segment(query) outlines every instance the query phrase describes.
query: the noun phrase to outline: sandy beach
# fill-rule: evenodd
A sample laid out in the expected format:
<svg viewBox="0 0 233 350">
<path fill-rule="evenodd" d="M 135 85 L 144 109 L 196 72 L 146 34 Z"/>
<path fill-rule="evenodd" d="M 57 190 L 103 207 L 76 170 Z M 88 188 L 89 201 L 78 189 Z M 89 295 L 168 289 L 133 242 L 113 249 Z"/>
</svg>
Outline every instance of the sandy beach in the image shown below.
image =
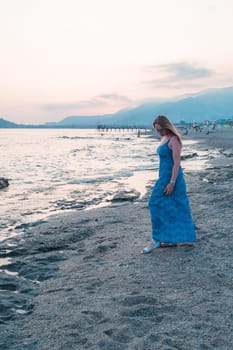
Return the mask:
<svg viewBox="0 0 233 350">
<path fill-rule="evenodd" d="M 36 222 L 24 236 L 15 238 L 15 245 L 10 252 L 2 250 L 0 258 L 9 258 L 6 277 L 1 286 L 0 316 L 0 349 L 29 350 L 64 350 L 68 349 L 113 350 L 175 350 L 206 350 L 210 349 L 231 350 L 233 342 L 233 323 L 232 300 L 233 281 L 232 216 L 233 202 L 232 198 L 233 172 L 233 130 L 218 131 L 209 135 L 193 133 L 185 137 L 197 140 L 199 150 L 213 150 L 204 170 L 185 171 L 185 175 L 193 219 L 197 229 L 198 243 L 192 246 L 182 245 L 171 248 L 161 248 L 148 255 L 140 254 L 141 250 L 150 239 L 151 229 L 149 213 L 147 205 L 148 195 L 139 201 L 130 201 L 92 210 L 80 211 L 53 217 L 44 222 Z M 148 193 L 152 185 L 148 183 Z"/>
</svg>

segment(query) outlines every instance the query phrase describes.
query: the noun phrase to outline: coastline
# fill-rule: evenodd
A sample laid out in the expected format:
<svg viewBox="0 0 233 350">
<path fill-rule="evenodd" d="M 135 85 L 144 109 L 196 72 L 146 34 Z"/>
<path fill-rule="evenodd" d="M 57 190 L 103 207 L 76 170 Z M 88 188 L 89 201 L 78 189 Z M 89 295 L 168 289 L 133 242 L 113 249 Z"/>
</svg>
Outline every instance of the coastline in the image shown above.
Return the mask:
<svg viewBox="0 0 233 350">
<path fill-rule="evenodd" d="M 113 205 L 106 207 L 56 216 L 52 217 L 46 222 L 30 228 L 23 239 L 16 238 L 17 244 L 8 257 L 6 250 L 5 255 L 10 261 L 4 268 L 9 272 L 1 289 L 15 290 L 18 294 L 13 300 L 4 290 L 1 302 L 2 317 L 0 348 L 5 349 L 115 349 L 119 350 L 132 349 L 223 349 L 230 350 L 233 342 L 232 314 L 230 310 L 232 302 L 232 250 L 230 245 L 232 233 L 232 196 L 230 192 L 232 181 L 233 158 L 232 143 L 233 130 L 226 130 L 207 135 L 193 134 L 182 138 L 196 140 L 200 149 L 219 149 L 218 156 L 209 159 L 206 169 L 193 171 L 186 170 L 185 175 L 193 219 L 197 227 L 198 243 L 193 246 L 179 246 L 175 248 L 162 248 L 147 256 L 139 254 L 141 249 L 150 239 L 150 222 L 146 196 L 140 201 Z M 18 274 L 19 286 L 13 280 L 14 274 Z M 15 304 L 11 309 L 7 306 Z"/>
<path fill-rule="evenodd" d="M 12 134 L 4 135 L 0 149 L 0 157 L 3 164 L 1 172 L 9 181 L 9 187 L 0 190 L 0 210 L 1 214 L 0 227 L 0 242 L 8 237 L 27 230 L 30 225 L 39 220 L 46 220 L 49 215 L 60 214 L 66 212 L 84 209 L 110 203 L 112 198 L 116 195 L 119 202 L 119 195 L 126 200 L 129 195 L 135 197 L 145 190 L 143 186 L 146 182 L 143 173 L 149 174 L 148 169 L 157 167 L 157 159 L 153 156 L 153 141 L 145 137 L 138 138 L 136 132 L 131 130 L 106 132 L 103 136 L 96 130 L 55 130 L 50 131 L 40 130 L 28 131 L 17 130 Z M 21 149 L 20 163 L 18 164 L 17 148 Z"/>
</svg>

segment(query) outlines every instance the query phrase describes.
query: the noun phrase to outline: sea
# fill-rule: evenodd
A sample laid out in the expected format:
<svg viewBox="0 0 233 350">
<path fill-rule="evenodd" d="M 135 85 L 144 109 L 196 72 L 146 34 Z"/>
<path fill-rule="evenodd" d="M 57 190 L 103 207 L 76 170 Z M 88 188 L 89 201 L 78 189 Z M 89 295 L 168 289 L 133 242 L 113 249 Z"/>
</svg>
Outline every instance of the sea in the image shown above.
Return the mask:
<svg viewBox="0 0 233 350">
<path fill-rule="evenodd" d="M 0 176 L 9 179 L 9 187 L 0 190 L 0 242 L 25 231 L 31 225 L 45 219 L 51 215 L 77 210 L 84 210 L 112 204 L 118 193 L 125 195 L 125 199 L 132 194 L 137 194 L 138 200 L 146 194 L 148 184 L 153 182 L 157 178 L 158 160 L 156 149 L 159 143 L 158 139 L 151 137 L 151 133 L 141 133 L 140 137 L 135 129 L 121 129 L 104 131 L 92 129 L 0 129 L 0 157 L 1 161 Z M 183 152 L 195 152 L 195 141 L 185 140 Z M 185 161 L 187 168 L 194 167 L 194 163 Z"/>
</svg>

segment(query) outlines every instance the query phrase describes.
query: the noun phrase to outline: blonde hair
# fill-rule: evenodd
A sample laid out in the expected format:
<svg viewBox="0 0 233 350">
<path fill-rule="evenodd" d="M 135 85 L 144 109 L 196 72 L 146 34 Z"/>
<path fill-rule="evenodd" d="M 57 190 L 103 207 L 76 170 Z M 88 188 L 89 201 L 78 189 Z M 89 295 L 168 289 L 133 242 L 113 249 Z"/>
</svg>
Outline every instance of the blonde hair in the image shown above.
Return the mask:
<svg viewBox="0 0 233 350">
<path fill-rule="evenodd" d="M 176 136 L 181 146 L 182 146 L 182 141 L 181 136 L 177 129 L 166 116 L 160 115 L 158 116 L 157 116 L 153 122 L 153 126 L 155 129 L 155 124 L 158 124 L 163 128 L 168 130 L 170 134 Z"/>
</svg>

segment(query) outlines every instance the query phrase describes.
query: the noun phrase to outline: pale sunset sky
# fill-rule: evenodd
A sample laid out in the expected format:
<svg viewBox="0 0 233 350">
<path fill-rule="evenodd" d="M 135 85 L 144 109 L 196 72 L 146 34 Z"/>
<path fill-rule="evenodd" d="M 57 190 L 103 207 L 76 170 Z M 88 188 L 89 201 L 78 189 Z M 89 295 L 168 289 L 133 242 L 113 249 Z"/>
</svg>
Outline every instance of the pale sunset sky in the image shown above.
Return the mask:
<svg viewBox="0 0 233 350">
<path fill-rule="evenodd" d="M 1 48 L 0 61 L 0 117 L 18 123 L 38 124 L 48 122 L 59 121 L 69 115 L 92 115 L 112 113 L 124 108 L 129 108 L 150 100 L 166 99 L 198 92 L 206 89 L 233 86 L 233 0 L 0 0 L 0 42 Z"/>
</svg>

